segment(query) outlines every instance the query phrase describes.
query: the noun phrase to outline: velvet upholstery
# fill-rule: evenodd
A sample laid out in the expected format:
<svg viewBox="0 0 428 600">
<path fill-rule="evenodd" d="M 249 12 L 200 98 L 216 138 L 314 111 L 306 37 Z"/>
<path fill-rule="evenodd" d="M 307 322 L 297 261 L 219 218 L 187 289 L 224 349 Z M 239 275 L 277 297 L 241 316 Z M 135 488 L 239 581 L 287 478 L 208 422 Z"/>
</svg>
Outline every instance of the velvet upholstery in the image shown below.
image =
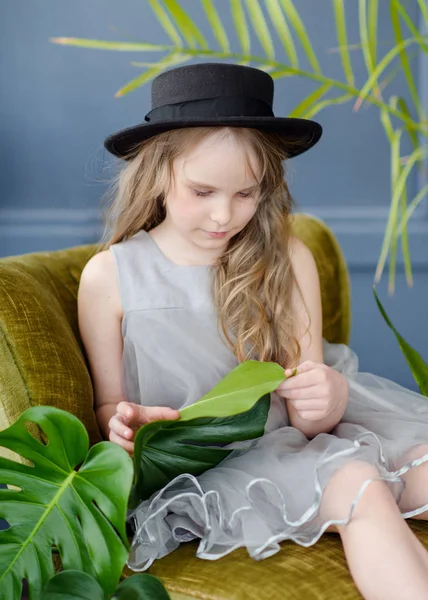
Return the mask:
<svg viewBox="0 0 428 600">
<path fill-rule="evenodd" d="M 61 408 L 77 416 L 87 428 L 91 445 L 101 440 L 93 409 L 93 391 L 87 362 L 78 330 L 76 297 L 81 272 L 86 262 L 96 251 L 96 245 L 86 245 L 52 252 L 40 252 L 0 259 L 0 430 L 8 427 L 30 406 L 47 404 Z M 312 599 L 324 598 L 346 600 L 360 597 L 349 575 L 339 539 L 336 534 L 325 534 L 314 547 L 303 548 L 291 542 L 284 542 L 279 553 L 260 562 L 250 559 L 245 550 L 240 549 L 217 561 L 205 561 L 195 557 L 196 542 L 184 544 L 169 556 L 155 562 L 149 571 L 163 580 L 173 600 L 203 599 L 208 600 Z M 323 334 L 327 341 L 349 343 L 350 327 L 350 286 L 347 266 L 337 241 L 330 230 L 323 222 L 309 215 L 297 214 L 293 226 L 294 233 L 311 249 L 316 261 L 321 283 L 323 311 Z M 428 531 L 424 523 L 413 521 L 411 525 L 428 546 Z M 0 447 L 0 455 L 13 456 L 5 449 Z M 127 577 L 130 573 L 126 567 L 122 575 Z"/>
</svg>

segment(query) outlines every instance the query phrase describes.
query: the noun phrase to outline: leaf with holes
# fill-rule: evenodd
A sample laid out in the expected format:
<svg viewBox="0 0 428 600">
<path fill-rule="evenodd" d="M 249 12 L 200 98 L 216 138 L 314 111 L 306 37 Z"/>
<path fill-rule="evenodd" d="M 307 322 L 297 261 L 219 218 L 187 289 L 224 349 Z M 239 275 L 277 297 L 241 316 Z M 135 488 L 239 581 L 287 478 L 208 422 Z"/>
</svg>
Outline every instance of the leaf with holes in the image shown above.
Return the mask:
<svg viewBox="0 0 428 600">
<path fill-rule="evenodd" d="M 12 600 L 21 598 L 22 577 L 28 580 L 31 598 L 38 598 L 45 585 L 55 573 L 52 547 L 58 548 L 63 568 L 83 570 L 100 582 L 106 596 L 115 590 L 128 555 L 129 545 L 126 533 L 126 511 L 133 473 L 132 460 L 124 449 L 110 442 L 100 442 L 89 449 L 88 434 L 83 424 L 74 416 L 65 411 L 47 406 L 38 406 L 26 410 L 12 426 L 0 432 L 0 444 L 23 457 L 26 465 L 0 457 L 0 482 L 19 489 L 0 489 L 0 518 L 7 520 L 9 528 L 0 532 L 0 586 L 2 597 Z M 25 426 L 28 422 L 38 424 L 47 441 L 46 445 L 32 436 Z"/>
<path fill-rule="evenodd" d="M 174 421 L 155 421 L 142 426 L 136 434 L 134 449 L 134 483 L 129 502 L 129 508 L 134 509 L 141 500 L 147 499 L 179 474 L 190 473 L 196 476 L 217 465 L 231 453 L 232 449 L 223 448 L 233 442 L 251 440 L 263 435 L 270 404 L 270 395 L 285 378 L 284 369 L 276 363 L 249 360 L 240 364 L 223 378 L 215 387 L 197 402 L 181 410 L 179 419 Z"/>
</svg>

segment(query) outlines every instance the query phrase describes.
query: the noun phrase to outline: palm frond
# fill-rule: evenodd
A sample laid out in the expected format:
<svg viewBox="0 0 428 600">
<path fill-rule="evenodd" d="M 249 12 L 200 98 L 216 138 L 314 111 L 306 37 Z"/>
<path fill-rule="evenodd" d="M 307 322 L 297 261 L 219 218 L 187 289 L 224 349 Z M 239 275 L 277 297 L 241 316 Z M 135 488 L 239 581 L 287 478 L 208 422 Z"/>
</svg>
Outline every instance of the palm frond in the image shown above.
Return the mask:
<svg viewBox="0 0 428 600">
<path fill-rule="evenodd" d="M 266 20 L 258 0 L 246 0 L 246 5 L 249 17 L 255 32 L 264 51 L 268 59 L 275 59 L 275 52 L 273 43 Z"/>
</svg>

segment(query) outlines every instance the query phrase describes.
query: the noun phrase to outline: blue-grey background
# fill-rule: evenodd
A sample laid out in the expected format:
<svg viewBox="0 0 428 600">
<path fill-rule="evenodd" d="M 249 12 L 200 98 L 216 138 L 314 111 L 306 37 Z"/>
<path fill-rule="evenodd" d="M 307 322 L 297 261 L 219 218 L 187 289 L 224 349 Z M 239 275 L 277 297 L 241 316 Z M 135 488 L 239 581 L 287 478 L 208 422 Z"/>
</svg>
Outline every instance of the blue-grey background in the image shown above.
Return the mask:
<svg viewBox="0 0 428 600">
<path fill-rule="evenodd" d="M 45 0 L 41 2 L 17 0 L 3 4 L 0 43 L 1 74 L 0 137 L 0 256 L 67 247 L 96 241 L 101 232 L 99 204 L 111 173 L 111 158 L 103 148 L 103 140 L 108 134 L 141 121 L 150 108 L 150 85 L 145 86 L 121 98 L 113 97 L 116 91 L 144 69 L 130 65 L 131 61 L 158 61 L 160 53 L 116 52 L 59 46 L 49 42 L 50 37 L 82 37 L 98 39 L 168 43 L 168 39 L 146 2 L 139 0 Z M 358 112 L 352 111 L 352 102 L 324 110 L 315 117 L 324 127 L 324 136 L 316 148 L 289 163 L 291 190 L 300 210 L 317 215 L 328 223 L 339 239 L 350 269 L 352 292 L 352 333 L 350 345 L 360 357 L 360 369 L 387 377 L 416 390 L 412 376 L 393 336 L 378 312 L 372 293 L 373 276 L 382 240 L 390 197 L 389 172 L 389 149 L 376 106 L 366 105 Z M 397 277 L 397 290 L 392 298 L 386 294 L 386 275 L 378 286 L 380 296 L 398 330 L 428 360 L 427 300 L 428 296 L 428 210 L 426 202 L 411 222 L 410 244 L 415 275 L 414 289 L 407 288 L 401 268 Z M 331 0 L 299 0 L 297 6 L 309 33 L 325 74 L 332 77 L 342 77 L 339 55 L 331 49 L 337 45 Z M 277 81 L 274 108 L 277 116 L 284 116 L 316 85 L 303 79 L 285 78 Z M 384 55 L 394 42 L 389 17 L 389 2 L 381 2 L 379 22 L 379 54 Z M 411 63 L 425 106 L 428 111 L 428 57 L 415 55 Z M 196 19 L 202 30 L 216 47 L 199 1 L 188 0 L 181 3 Z M 358 41 L 358 1 L 346 2 L 350 44 Z M 216 4 L 222 15 L 235 51 L 240 50 L 233 29 L 228 0 L 217 0 Z M 364 62 L 358 50 L 351 54 L 358 84 L 365 82 Z M 403 77 L 397 77 L 384 92 L 386 99 L 393 93 L 404 94 L 406 87 Z M 409 197 L 413 197 L 423 184 L 423 178 L 415 173 L 410 182 Z M 415 22 L 419 19 L 416 1 L 408 0 L 406 4 Z M 286 61 L 281 44 L 276 40 L 277 60 Z M 296 38 L 304 69 L 309 65 Z M 254 36 L 253 54 L 262 54 Z"/>
</svg>

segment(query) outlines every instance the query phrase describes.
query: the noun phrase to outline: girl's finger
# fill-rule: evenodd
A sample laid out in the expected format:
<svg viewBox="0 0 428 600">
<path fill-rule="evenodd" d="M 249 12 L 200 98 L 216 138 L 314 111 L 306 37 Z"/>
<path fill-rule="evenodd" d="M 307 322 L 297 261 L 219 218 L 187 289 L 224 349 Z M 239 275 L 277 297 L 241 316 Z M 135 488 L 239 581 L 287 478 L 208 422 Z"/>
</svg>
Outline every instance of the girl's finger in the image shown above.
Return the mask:
<svg viewBox="0 0 428 600">
<path fill-rule="evenodd" d="M 178 410 L 173 409 L 169 407 L 164 407 L 158 406 L 154 407 L 150 407 L 140 406 L 141 412 L 140 414 L 143 420 L 140 422 L 149 422 L 159 420 L 175 420 L 179 418 L 180 414 Z"/>
<path fill-rule="evenodd" d="M 289 400 L 289 404 L 299 412 L 310 411 L 323 411 L 325 407 L 323 403 L 321 403 L 315 399 L 311 400 Z"/>
<path fill-rule="evenodd" d="M 303 419 L 311 421 L 316 421 L 322 419 L 325 415 L 324 411 L 301 411 L 303 412 L 299 412 L 299 416 Z"/>
<path fill-rule="evenodd" d="M 290 400 L 314 400 L 319 399 L 322 395 L 317 385 L 314 386 L 284 390 L 283 389 L 281 393 L 285 396 L 284 397 Z"/>
<path fill-rule="evenodd" d="M 120 436 L 124 438 L 131 439 L 133 435 L 133 430 L 124 423 L 121 415 L 116 414 L 110 419 L 109 424 L 110 429 Z"/>
<path fill-rule="evenodd" d="M 319 384 L 319 373 L 314 369 L 306 372 L 301 373 L 297 376 L 288 378 L 280 384 L 279 389 L 286 390 L 299 388 L 308 387 Z"/>
<path fill-rule="evenodd" d="M 307 360 L 298 365 L 296 366 L 298 367 L 289 368 L 285 370 L 285 374 L 288 378 L 289 377 L 295 373 L 294 377 L 295 376 L 299 375 L 301 373 L 306 372 L 311 370 L 320 364 L 321 363 L 315 363 L 317 362 Z"/>
<path fill-rule="evenodd" d="M 116 408 L 116 413 L 121 415 L 123 417 L 125 424 L 129 424 L 132 419 L 135 415 L 135 405 L 131 403 L 123 401 L 122 401 L 120 402 L 119 402 Z"/>
<path fill-rule="evenodd" d="M 117 444 L 123 448 L 128 452 L 133 452 L 134 448 L 134 443 L 126 440 L 120 436 L 116 434 L 113 430 L 111 430 L 109 436 L 109 440 L 112 442 Z"/>
</svg>

